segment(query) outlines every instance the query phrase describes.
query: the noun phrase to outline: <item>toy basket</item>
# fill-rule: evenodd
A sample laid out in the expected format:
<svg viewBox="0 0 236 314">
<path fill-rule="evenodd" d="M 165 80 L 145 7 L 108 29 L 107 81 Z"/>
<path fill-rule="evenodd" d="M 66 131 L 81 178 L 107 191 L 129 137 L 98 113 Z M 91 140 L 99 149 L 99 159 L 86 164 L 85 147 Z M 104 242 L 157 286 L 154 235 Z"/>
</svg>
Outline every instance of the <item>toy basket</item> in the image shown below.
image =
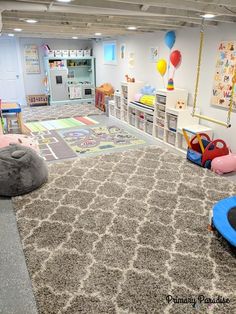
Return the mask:
<svg viewBox="0 0 236 314">
<path fill-rule="evenodd" d="M 48 95 L 43 94 L 39 94 L 37 95 L 28 95 L 27 98 L 27 104 L 30 106 L 44 106 L 48 105 Z"/>
</svg>

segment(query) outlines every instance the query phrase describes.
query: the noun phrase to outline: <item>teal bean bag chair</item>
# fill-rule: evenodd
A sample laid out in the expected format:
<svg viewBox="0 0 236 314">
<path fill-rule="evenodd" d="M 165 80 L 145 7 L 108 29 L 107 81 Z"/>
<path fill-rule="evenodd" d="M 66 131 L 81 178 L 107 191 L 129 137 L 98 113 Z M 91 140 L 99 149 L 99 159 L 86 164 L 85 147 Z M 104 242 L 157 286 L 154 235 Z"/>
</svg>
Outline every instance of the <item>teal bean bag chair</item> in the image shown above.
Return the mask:
<svg viewBox="0 0 236 314">
<path fill-rule="evenodd" d="M 48 173 L 47 166 L 45 162 L 33 149 L 26 147 L 22 145 L 14 144 L 10 145 L 0 149 L 0 196 L 16 196 L 28 193 L 36 189 L 46 182 L 48 178 Z"/>
</svg>

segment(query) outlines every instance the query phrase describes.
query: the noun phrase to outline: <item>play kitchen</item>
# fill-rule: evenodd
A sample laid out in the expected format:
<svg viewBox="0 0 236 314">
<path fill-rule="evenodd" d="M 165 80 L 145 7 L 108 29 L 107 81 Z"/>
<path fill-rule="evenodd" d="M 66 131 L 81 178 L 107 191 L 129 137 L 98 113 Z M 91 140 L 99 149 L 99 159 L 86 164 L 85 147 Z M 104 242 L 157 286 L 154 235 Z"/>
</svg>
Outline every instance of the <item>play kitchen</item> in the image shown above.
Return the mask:
<svg viewBox="0 0 236 314">
<path fill-rule="evenodd" d="M 53 57 L 49 56 L 45 57 L 45 61 L 47 89 L 50 96 L 50 104 L 60 104 L 86 101 L 87 102 L 93 102 L 95 94 L 94 62 L 94 58 L 90 56 L 80 56 L 72 57 L 68 56 L 64 53 L 63 57 L 59 57 L 57 53 L 57 57 Z"/>
</svg>

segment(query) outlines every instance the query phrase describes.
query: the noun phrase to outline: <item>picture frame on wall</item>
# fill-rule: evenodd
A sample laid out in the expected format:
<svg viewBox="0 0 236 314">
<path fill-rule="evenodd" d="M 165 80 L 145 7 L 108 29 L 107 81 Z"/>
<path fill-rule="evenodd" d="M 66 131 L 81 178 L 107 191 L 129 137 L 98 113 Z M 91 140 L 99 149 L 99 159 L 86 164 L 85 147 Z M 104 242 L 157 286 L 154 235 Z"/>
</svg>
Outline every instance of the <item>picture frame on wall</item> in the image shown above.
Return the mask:
<svg viewBox="0 0 236 314">
<path fill-rule="evenodd" d="M 130 69 L 133 69 L 135 65 L 135 53 L 134 52 L 130 52 L 129 55 L 128 65 Z"/>
<path fill-rule="evenodd" d="M 40 62 L 38 49 L 37 45 L 31 44 L 24 46 L 24 52 L 25 70 L 26 74 L 39 74 L 41 73 L 40 66 Z"/>
<path fill-rule="evenodd" d="M 159 57 L 158 50 L 159 50 L 158 47 L 151 47 L 150 50 L 150 61 L 154 63 L 158 61 L 158 55 Z"/>
<path fill-rule="evenodd" d="M 121 44 L 120 47 L 120 59 L 123 60 L 126 58 L 126 45 L 125 44 Z"/>
</svg>

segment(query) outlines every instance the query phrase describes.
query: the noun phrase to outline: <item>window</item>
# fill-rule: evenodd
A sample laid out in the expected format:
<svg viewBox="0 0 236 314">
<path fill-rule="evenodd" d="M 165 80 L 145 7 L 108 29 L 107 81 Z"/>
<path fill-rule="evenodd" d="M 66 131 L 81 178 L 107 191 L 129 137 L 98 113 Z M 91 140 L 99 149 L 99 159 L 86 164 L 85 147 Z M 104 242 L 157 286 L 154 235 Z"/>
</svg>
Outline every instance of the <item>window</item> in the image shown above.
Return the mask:
<svg viewBox="0 0 236 314">
<path fill-rule="evenodd" d="M 103 45 L 104 60 L 104 64 L 110 64 L 112 65 L 117 64 L 117 49 L 116 42 L 104 42 Z"/>
</svg>

